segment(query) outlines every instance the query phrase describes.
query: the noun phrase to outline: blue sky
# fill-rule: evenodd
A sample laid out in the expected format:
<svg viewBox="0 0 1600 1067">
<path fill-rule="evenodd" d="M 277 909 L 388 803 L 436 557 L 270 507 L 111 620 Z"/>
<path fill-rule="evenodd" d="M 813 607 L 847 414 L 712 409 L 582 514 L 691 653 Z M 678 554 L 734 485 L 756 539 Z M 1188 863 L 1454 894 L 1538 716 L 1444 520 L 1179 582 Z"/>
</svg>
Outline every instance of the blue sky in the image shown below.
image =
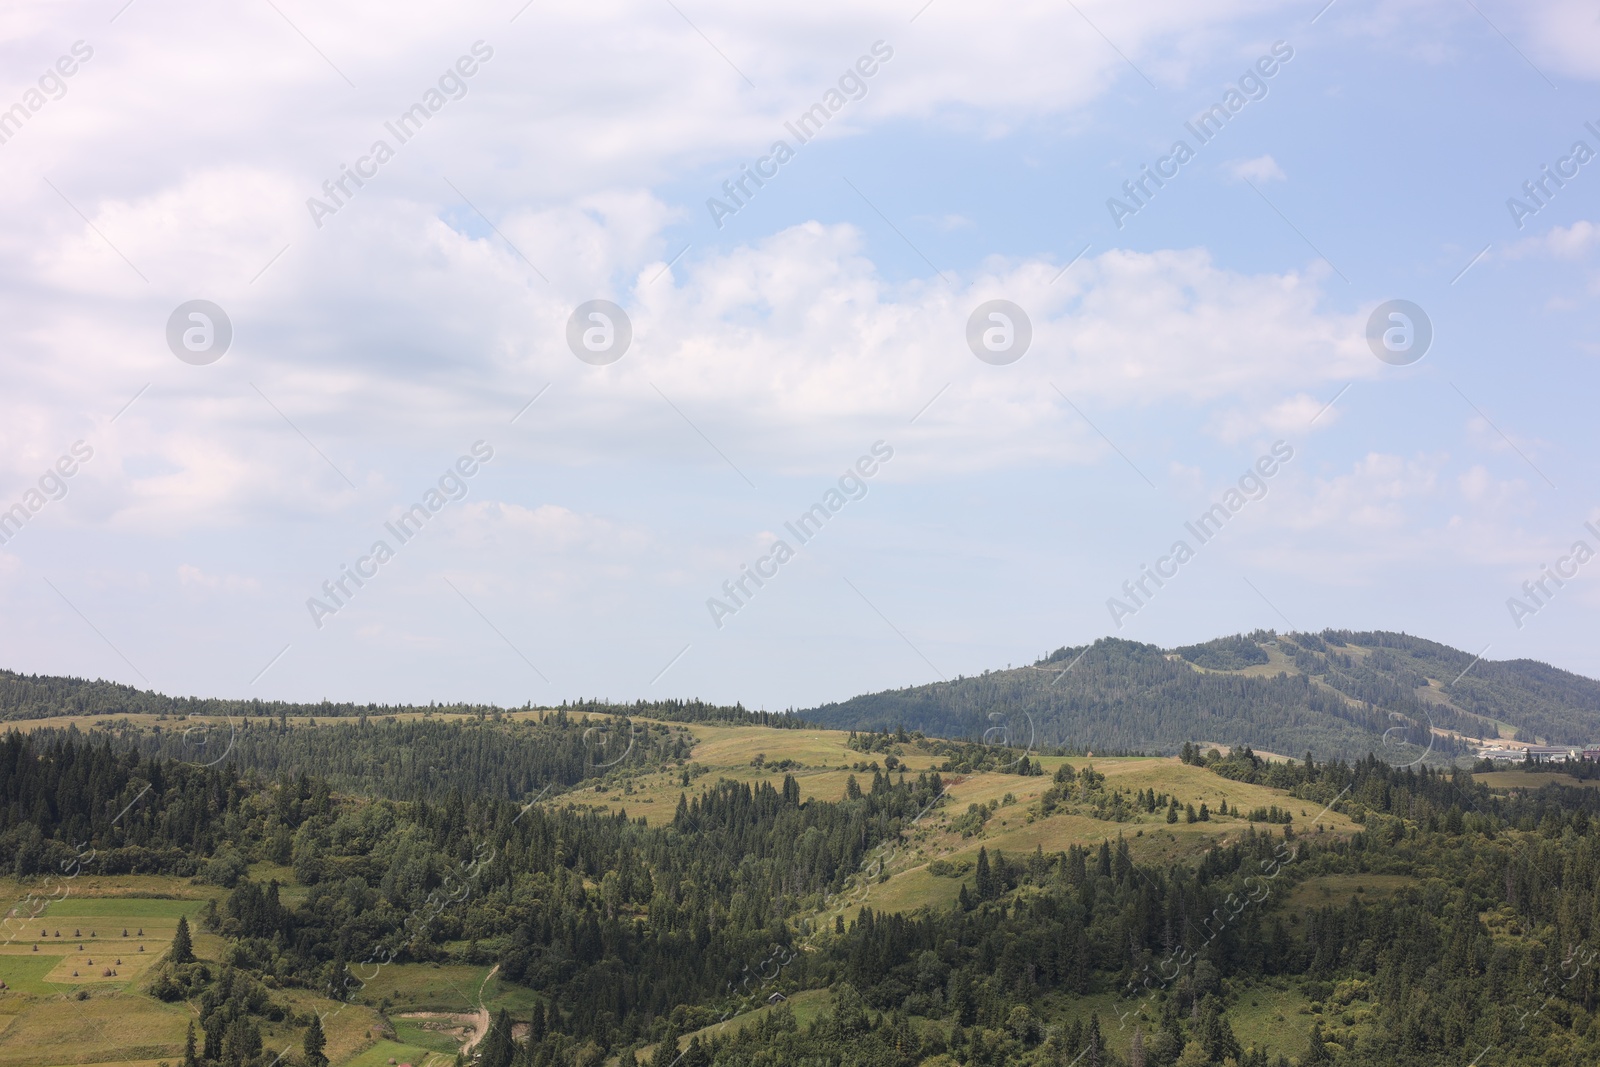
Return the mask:
<svg viewBox="0 0 1600 1067">
<path fill-rule="evenodd" d="M 316 700 L 556 702 L 689 696 L 781 709 L 1000 667 L 1109 634 L 1171 646 L 1256 627 L 1404 629 L 1495 658 L 1528 656 L 1593 675 L 1599 563 L 1574 558 L 1575 541 L 1600 549 L 1593 409 L 1600 353 L 1600 158 L 1584 164 L 1519 227 L 1506 202 L 1583 142 L 1600 153 L 1600 20 L 1581 3 L 1033 4 L 651 4 L 415 6 L 282 4 L 198 13 L 174 2 L 46 3 L 21 4 L 1 43 L 19 116 L 0 150 L 8 202 L 0 389 L 0 508 L 24 508 L 0 550 L 0 664 L 17 670 L 104 677 L 174 693 Z M 1365 337 L 1370 315 L 1388 300 L 1411 300 L 1432 323 L 1432 345 L 1408 366 L 1379 361 Z M 1021 359 L 995 366 L 967 347 L 968 317 L 991 299 L 1022 307 L 1033 337 Z M 568 317 L 593 299 L 620 305 L 634 337 L 614 363 L 583 362 L 568 345 Z M 200 366 L 175 356 L 166 323 L 192 299 L 218 305 L 234 329 L 229 349 Z M 1293 453 L 1204 545 L 1185 530 L 1280 441 Z M 705 203 L 781 137 L 795 156 L 719 229 Z M 479 442 L 493 452 L 405 545 L 385 530 Z M 893 53 L 807 144 L 785 130 L 875 46 Z M 786 530 L 878 442 L 892 453 L 804 546 Z M 1119 228 L 1106 202 L 1184 137 L 1195 156 Z M 1205 145 L 1184 127 L 1275 50 L 1289 57 Z M 1126 592 L 1181 539 L 1194 551 L 1162 586 Z M 433 90 L 437 108 L 403 145 L 385 126 Z M 1522 587 L 1565 558 L 1572 577 L 1532 598 Z M 58 481 L 45 475 L 80 440 L 94 455 Z M 353 566 L 372 568 L 366 585 L 323 591 Z M 765 558 L 766 584 L 723 589 Z M 332 202 L 341 166 L 371 168 Z M 383 138 L 394 158 L 362 165 Z"/>
</svg>

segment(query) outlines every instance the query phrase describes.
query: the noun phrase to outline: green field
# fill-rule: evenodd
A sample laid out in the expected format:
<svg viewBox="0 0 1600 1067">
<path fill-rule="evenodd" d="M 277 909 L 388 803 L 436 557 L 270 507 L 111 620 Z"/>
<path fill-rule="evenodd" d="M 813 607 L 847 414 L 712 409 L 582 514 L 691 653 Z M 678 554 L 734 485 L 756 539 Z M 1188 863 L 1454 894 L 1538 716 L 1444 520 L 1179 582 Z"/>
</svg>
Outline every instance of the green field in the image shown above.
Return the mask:
<svg viewBox="0 0 1600 1067">
<path fill-rule="evenodd" d="M 693 1038 L 698 1036 L 703 1042 L 712 1037 L 725 1038 L 763 1020 L 777 1005 L 769 1004 L 760 1008 L 741 1013 L 723 1021 L 706 1026 L 680 1037 L 679 1048 L 685 1048 Z M 797 1023 L 802 1029 L 831 1007 L 831 999 L 828 989 L 800 991 L 789 997 L 785 1003 L 793 1013 Z M 656 1045 L 648 1045 L 636 1055 L 640 1063 L 645 1063 L 654 1052 Z"/>
<path fill-rule="evenodd" d="M 344 1062 L 343 1067 L 386 1067 L 392 1057 L 397 1063 L 408 1063 L 416 1067 L 437 1067 L 441 1061 L 454 1063 L 454 1055 L 446 1057 L 441 1053 L 425 1047 L 388 1040 L 380 1040 L 358 1055 Z M 434 1064 L 426 1063 L 431 1058 Z"/>
<path fill-rule="evenodd" d="M 183 1036 L 192 1014 L 184 1005 L 166 1005 L 144 997 L 97 993 L 84 1000 L 51 995 L 31 999 L 0 1034 L 0 1067 L 37 1067 L 41 1063 L 61 1064 L 117 1063 L 158 1059 L 181 1060 Z"/>
<path fill-rule="evenodd" d="M 55 956 L 0 954 L 0 979 L 4 980 L 9 991 L 16 993 L 48 995 L 60 993 L 62 986 L 45 981 L 45 976 L 58 965 L 59 958 Z"/>
<path fill-rule="evenodd" d="M 1368 904 L 1374 904 L 1386 900 L 1402 887 L 1420 885 L 1416 879 L 1400 875 L 1363 874 L 1359 875 L 1325 875 L 1310 879 L 1294 887 L 1289 897 L 1290 907 L 1299 911 L 1330 906 L 1342 907 L 1352 898 L 1358 897 Z"/>
<path fill-rule="evenodd" d="M 428 1027 L 428 1020 L 417 1019 L 395 1018 L 393 1022 L 397 1042 L 413 1048 L 423 1048 L 449 1055 L 453 1058 L 461 1045 L 453 1036 Z"/>
<path fill-rule="evenodd" d="M 393 1013 L 412 1012 L 438 1012 L 463 1013 L 476 1011 L 481 1004 L 492 1012 L 505 1008 L 515 1014 L 528 1014 L 539 997 L 532 991 L 488 976 L 491 968 L 486 966 L 421 963 L 384 965 L 357 993 L 360 1003 L 375 1005 L 388 998 Z"/>
<path fill-rule="evenodd" d="M 41 916 L 49 921 L 74 917 L 93 917 L 108 916 L 122 918 L 164 918 L 172 920 L 172 926 L 179 916 L 188 916 L 191 920 L 204 907 L 204 901 L 195 899 L 145 899 L 116 897 L 96 898 L 70 897 L 50 903 Z"/>
<path fill-rule="evenodd" d="M 1512 789 L 1537 790 L 1551 784 L 1573 787 L 1600 788 L 1600 779 L 1581 780 L 1555 772 L 1528 772 L 1520 770 L 1481 772 L 1473 774 L 1473 780 L 1497 791 Z"/>
</svg>

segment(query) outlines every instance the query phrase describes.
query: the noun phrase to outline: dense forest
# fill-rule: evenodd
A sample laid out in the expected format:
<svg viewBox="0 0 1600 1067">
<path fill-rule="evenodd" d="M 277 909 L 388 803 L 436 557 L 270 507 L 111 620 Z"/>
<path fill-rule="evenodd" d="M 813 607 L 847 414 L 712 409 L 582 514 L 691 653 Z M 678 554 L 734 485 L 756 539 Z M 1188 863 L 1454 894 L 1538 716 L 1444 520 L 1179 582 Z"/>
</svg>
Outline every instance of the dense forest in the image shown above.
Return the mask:
<svg viewBox="0 0 1600 1067">
<path fill-rule="evenodd" d="M 274 701 L 173 697 L 113 682 L 65 677 L 27 675 L 0 669 L 0 722 L 69 716 L 164 715 L 171 717 L 196 716 L 242 719 L 326 717 L 374 717 L 423 713 L 484 716 L 507 711 L 492 705 L 466 704 L 393 705 L 340 703 L 325 701 L 309 704 Z M 754 724 L 780 728 L 802 728 L 808 724 L 794 715 L 744 709 L 742 705 L 715 705 L 696 700 L 637 701 L 621 705 L 599 700 L 564 702 L 560 708 L 576 712 L 641 717 L 680 722 L 721 722 Z"/>
<path fill-rule="evenodd" d="M 1310 748 L 1323 756 L 1353 759 L 1381 751 L 1400 763 L 1422 756 L 1441 765 L 1472 751 L 1468 744 L 1429 731 L 1453 731 L 1467 737 L 1495 737 L 1493 720 L 1514 726 L 1520 740 L 1587 743 L 1600 716 L 1600 683 L 1532 661 L 1479 661 L 1473 655 L 1404 634 L 1338 631 L 1283 634 L 1261 631 L 1170 651 L 1112 637 L 1078 648 L 1062 648 L 1025 667 L 862 696 L 803 712 L 805 717 L 834 728 L 875 730 L 900 724 L 938 736 L 979 738 L 999 720 L 1033 733 L 1038 744 L 1176 753 L 1187 740 L 1251 746 L 1266 751 L 1294 753 Z"/>
<path fill-rule="evenodd" d="M 939 773 L 852 776 L 839 798 L 805 800 L 791 775 L 754 785 L 722 780 L 685 791 L 672 818 L 659 824 L 556 803 L 526 807 L 502 796 L 456 790 L 408 799 L 347 796 L 322 779 L 145 756 L 109 738 L 9 736 L 0 743 L 0 861 L 20 876 L 77 866 L 186 874 L 227 888 L 200 921 L 230 945 L 219 962 L 194 959 L 185 930 L 149 986 L 155 997 L 190 1000 L 198 1012 L 191 1066 L 268 1067 L 258 1028 L 294 1014 L 286 988 L 360 999 L 363 962 L 459 959 L 487 963 L 540 994 L 530 1018 L 498 1017 L 476 1057 L 482 1067 L 648 1063 L 652 1066 L 959 1063 L 963 1065 L 1121 1063 L 1106 1035 L 1134 1032 L 1128 1067 L 1285 1063 L 1239 1041 L 1229 1018 L 1262 983 L 1287 982 L 1313 1000 L 1313 1014 L 1289 1023 L 1310 1036 L 1306 1064 L 1463 1065 L 1492 1048 L 1495 1063 L 1588 1064 L 1600 1056 L 1600 979 L 1590 945 L 1600 933 L 1600 791 L 1558 783 L 1499 797 L 1461 771 L 1393 767 L 1377 760 L 1265 762 L 1244 748 L 1228 756 L 1188 746 L 1184 760 L 1226 778 L 1272 785 L 1309 806 L 1337 808 L 1362 826 L 1349 838 L 1315 834 L 1308 824 L 1250 827 L 1192 862 L 1138 863 L 1116 824 L 1097 847 L 1008 855 L 983 850 L 954 907 L 892 912 L 836 906 L 871 875 L 873 850 L 896 839 L 944 793 Z M 1331 874 L 1409 876 L 1387 899 L 1290 908 L 1295 884 Z M 721 1017 L 808 989 L 829 989 L 828 1010 L 804 1024 L 781 1006 L 747 1029 L 676 1041 Z M 249 862 L 289 864 L 305 897 L 285 904 L 278 884 L 248 878 Z M 1093 996 L 1104 1009 L 1059 1025 L 1062 1004 Z M 1095 791 L 1100 776 L 1060 774 L 1055 787 Z M 306 1048 L 282 1062 L 318 1064 L 309 1030 Z M 410 734 L 420 756 L 443 734 Z"/>
<path fill-rule="evenodd" d="M 233 719 L 198 727 L 186 720 L 137 724 L 118 718 L 99 725 L 96 734 L 141 754 L 203 764 L 220 761 L 270 777 L 310 775 L 338 790 L 402 799 L 437 796 L 454 791 L 527 802 L 596 777 L 657 769 L 687 757 L 693 741 L 680 727 L 634 721 L 624 716 L 578 717 L 562 709 L 513 720 L 496 711 L 468 720 L 368 718 L 314 725 L 287 719 Z M 65 731 L 41 727 L 32 735 L 45 740 L 83 736 L 73 726 Z"/>
</svg>

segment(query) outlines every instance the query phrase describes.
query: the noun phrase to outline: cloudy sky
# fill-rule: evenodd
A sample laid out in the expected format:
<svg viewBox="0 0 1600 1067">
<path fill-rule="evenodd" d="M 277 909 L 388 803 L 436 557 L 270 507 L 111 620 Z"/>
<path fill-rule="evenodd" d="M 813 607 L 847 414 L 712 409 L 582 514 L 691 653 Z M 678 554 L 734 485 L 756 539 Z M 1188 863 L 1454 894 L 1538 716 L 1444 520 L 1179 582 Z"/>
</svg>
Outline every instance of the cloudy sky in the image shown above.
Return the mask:
<svg viewBox="0 0 1600 1067">
<path fill-rule="evenodd" d="M 1600 548 L 1595 405 L 1600 373 L 1600 15 L 1578 0 L 1248 0 L 979 4 L 950 0 L 750 5 L 711 0 L 311 4 L 305 0 L 13 0 L 2 22 L 0 226 L 0 666 L 111 679 L 173 693 L 313 700 L 550 702 L 692 696 L 778 709 L 983 671 L 1109 634 L 1171 646 L 1253 628 L 1387 628 L 1594 674 L 1600 566 L 1573 544 Z"/>
</svg>

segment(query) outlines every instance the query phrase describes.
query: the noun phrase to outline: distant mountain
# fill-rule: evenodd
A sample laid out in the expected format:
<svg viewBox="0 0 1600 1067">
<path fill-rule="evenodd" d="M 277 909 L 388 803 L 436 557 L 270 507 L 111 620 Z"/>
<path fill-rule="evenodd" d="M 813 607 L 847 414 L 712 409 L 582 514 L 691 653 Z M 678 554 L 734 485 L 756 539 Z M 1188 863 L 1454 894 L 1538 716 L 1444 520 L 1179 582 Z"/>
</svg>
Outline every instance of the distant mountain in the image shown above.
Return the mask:
<svg viewBox="0 0 1600 1067">
<path fill-rule="evenodd" d="M 1488 661 L 1435 642 L 1399 633 L 1328 631 L 1319 634 L 1260 631 L 1172 650 L 1109 637 L 1084 647 L 1063 648 L 1029 666 L 857 697 L 802 712 L 803 718 L 831 728 L 874 729 L 899 725 L 946 737 L 979 737 L 988 732 L 995 741 L 1108 750 L 1175 753 L 1187 741 L 1244 745 L 1288 755 L 1358 758 L 1372 752 L 1392 761 L 1409 762 L 1428 752 L 1430 760 L 1443 761 L 1472 751 L 1470 739 L 1503 737 L 1560 744 L 1600 741 L 1600 682 L 1530 660 Z"/>
</svg>

